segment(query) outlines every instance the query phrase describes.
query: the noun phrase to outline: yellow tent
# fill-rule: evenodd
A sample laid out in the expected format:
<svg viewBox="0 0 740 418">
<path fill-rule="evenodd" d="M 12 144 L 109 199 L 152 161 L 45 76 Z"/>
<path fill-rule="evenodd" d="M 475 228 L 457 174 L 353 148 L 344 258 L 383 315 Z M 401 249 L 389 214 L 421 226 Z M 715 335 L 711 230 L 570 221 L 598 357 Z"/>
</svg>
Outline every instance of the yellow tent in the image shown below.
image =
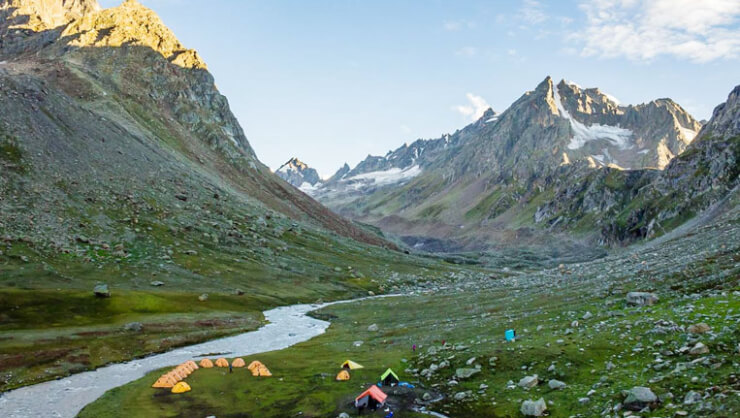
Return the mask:
<svg viewBox="0 0 740 418">
<path fill-rule="evenodd" d="M 214 365 L 212 361 L 209 359 L 205 358 L 200 361 L 200 367 L 206 368 L 210 368 L 214 367 Z"/>
<path fill-rule="evenodd" d="M 154 388 L 172 388 L 177 382 L 171 377 L 167 375 L 163 375 L 151 386 Z"/>
<path fill-rule="evenodd" d="M 263 365 L 261 365 L 251 370 L 253 375 L 253 376 L 262 377 L 268 377 L 273 376 L 267 367 Z"/>
<path fill-rule="evenodd" d="M 336 380 L 339 381 L 345 381 L 350 380 L 350 375 L 348 371 L 346 370 L 341 370 L 336 377 Z"/>
<path fill-rule="evenodd" d="M 341 368 L 349 369 L 351 370 L 364 368 L 365 367 L 355 362 L 350 360 L 346 360 L 342 365 Z"/>
<path fill-rule="evenodd" d="M 251 371 L 258 367 L 263 366 L 264 366 L 260 361 L 254 360 L 256 361 L 253 361 L 249 364 L 248 369 Z"/>
<path fill-rule="evenodd" d="M 224 358 L 220 358 L 216 360 L 215 365 L 218 367 L 224 368 L 228 368 L 229 366 L 229 365 L 228 361 Z"/>
<path fill-rule="evenodd" d="M 245 361 L 241 358 L 237 358 L 233 360 L 232 365 L 235 368 L 241 368 L 246 366 Z"/>
<path fill-rule="evenodd" d="M 187 392 L 191 390 L 191 387 L 185 382 L 178 382 L 172 389 L 172 393 L 182 393 Z"/>
</svg>

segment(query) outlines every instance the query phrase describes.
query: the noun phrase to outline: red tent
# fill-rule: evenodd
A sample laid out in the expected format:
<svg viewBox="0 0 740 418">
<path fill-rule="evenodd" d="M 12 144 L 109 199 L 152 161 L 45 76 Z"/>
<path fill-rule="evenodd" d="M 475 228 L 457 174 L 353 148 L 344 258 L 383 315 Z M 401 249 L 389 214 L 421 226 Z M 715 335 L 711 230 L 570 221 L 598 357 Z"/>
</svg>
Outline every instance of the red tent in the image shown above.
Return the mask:
<svg viewBox="0 0 740 418">
<path fill-rule="evenodd" d="M 384 404 L 387 397 L 387 395 L 374 384 L 365 391 L 355 398 L 355 406 L 358 408 L 362 408 L 367 407 L 370 409 L 376 409 Z"/>
</svg>

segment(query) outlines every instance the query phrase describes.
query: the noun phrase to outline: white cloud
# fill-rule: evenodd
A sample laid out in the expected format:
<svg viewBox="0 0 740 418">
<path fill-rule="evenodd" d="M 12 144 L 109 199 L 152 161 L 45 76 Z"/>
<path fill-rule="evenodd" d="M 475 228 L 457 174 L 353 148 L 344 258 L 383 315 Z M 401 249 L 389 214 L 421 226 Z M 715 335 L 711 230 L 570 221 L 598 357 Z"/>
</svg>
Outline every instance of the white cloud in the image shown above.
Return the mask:
<svg viewBox="0 0 740 418">
<path fill-rule="evenodd" d="M 454 21 L 445 21 L 443 24 L 443 28 L 447 31 L 458 31 L 464 29 L 473 29 L 476 27 L 476 23 L 472 21 L 462 20 L 458 20 Z"/>
<path fill-rule="evenodd" d="M 471 93 L 467 93 L 466 96 L 470 104 L 454 106 L 453 109 L 458 112 L 464 116 L 469 117 L 473 121 L 475 121 L 482 117 L 486 110 L 491 107 L 483 97 L 475 95 Z"/>
<path fill-rule="evenodd" d="M 456 51 L 455 50 L 455 55 L 461 56 L 470 57 L 477 55 L 478 51 L 477 48 L 470 46 L 466 46 Z"/>
<path fill-rule="evenodd" d="M 544 12 L 542 4 L 535 0 L 524 0 L 523 5 L 519 11 L 519 15 L 526 23 L 533 24 L 539 24 L 543 22 L 549 18 Z"/>
<path fill-rule="evenodd" d="M 569 37 L 582 45 L 581 54 L 587 56 L 598 56 L 607 58 L 624 57 L 633 60 L 649 60 L 661 55 L 668 55 L 696 62 L 706 62 L 722 58 L 737 58 L 740 54 L 740 0 L 591 0 L 582 2 L 579 7 L 586 13 L 587 24 L 584 29 L 573 34 Z"/>
</svg>

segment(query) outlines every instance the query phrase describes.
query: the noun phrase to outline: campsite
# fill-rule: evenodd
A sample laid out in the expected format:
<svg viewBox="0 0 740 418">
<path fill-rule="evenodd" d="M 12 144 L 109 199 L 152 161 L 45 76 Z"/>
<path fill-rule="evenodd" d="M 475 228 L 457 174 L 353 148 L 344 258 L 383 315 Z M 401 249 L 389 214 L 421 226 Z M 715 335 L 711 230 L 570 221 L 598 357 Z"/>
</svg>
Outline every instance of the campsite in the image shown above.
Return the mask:
<svg viewBox="0 0 740 418">
<path fill-rule="evenodd" d="M 714 329 L 723 329 L 726 311 L 740 311 L 740 298 L 718 294 L 684 299 L 681 276 L 660 275 L 654 285 L 667 299 L 647 310 L 627 305 L 619 295 L 609 297 L 609 311 L 604 310 L 604 300 L 593 297 L 605 291 L 593 282 L 601 272 L 599 264 L 579 269 L 581 287 L 558 286 L 558 293 L 541 284 L 557 273 L 527 275 L 528 287 L 511 299 L 507 280 L 494 280 L 481 289 L 478 283 L 457 282 L 458 286 L 476 285 L 477 292 L 462 292 L 454 295 L 441 291 L 330 306 L 312 314 L 319 318 L 331 318 L 332 323 L 325 334 L 287 349 L 245 358 L 248 363 L 257 358 L 271 368 L 272 379 L 254 379 L 246 370 L 210 369 L 197 371 L 187 379 L 193 390 L 181 395 L 155 391 L 150 386 L 167 368 L 110 391 L 82 411 L 80 417 L 110 417 L 110 411 L 122 405 L 136 405 L 143 414 L 162 416 L 205 417 L 218 412 L 218 416 L 280 416 L 335 417 L 343 412 L 356 416 L 353 400 L 389 368 L 417 387 L 385 389 L 389 404 L 401 407 L 404 417 L 426 416 L 410 410 L 421 406 L 448 416 L 507 416 L 518 409 L 524 400 L 545 397 L 551 417 L 568 417 L 570 411 L 590 411 L 597 415 L 604 403 L 621 404 L 625 399 L 621 392 L 645 381 L 659 397 L 682 387 L 692 390 L 710 382 L 724 382 L 738 371 L 732 364 L 734 333 L 720 332 L 710 348 L 718 360 L 716 367 L 695 367 L 677 375 L 653 369 L 654 358 L 634 350 L 659 344 L 665 347 L 680 347 L 686 344 L 682 333 L 660 335 L 648 332 L 664 323 L 687 323 L 701 319 Z M 734 263 L 729 252 L 709 262 L 699 260 L 697 274 L 712 271 L 713 265 Z M 335 381 L 341 365 L 348 358 L 365 367 L 350 371 L 350 381 Z M 540 382 L 530 389 L 519 388 L 517 381 L 538 374 Z M 457 378 L 458 369 L 473 369 L 480 364 L 480 370 L 467 378 Z M 561 390 L 548 388 L 550 378 L 567 383 Z M 506 342 L 505 331 L 516 329 L 516 342 Z M 619 285 L 628 288 L 637 284 L 631 279 L 624 279 Z M 724 401 L 728 407 L 740 407 L 734 397 Z M 578 401 L 594 390 L 589 405 Z M 371 324 L 378 324 L 378 332 L 365 331 Z M 680 357 L 674 361 L 692 361 L 697 356 Z M 665 416 L 659 408 L 647 416 Z M 448 307 L 444 312 L 438 308 L 442 302 Z M 427 375 L 433 364 L 438 370 Z"/>
</svg>

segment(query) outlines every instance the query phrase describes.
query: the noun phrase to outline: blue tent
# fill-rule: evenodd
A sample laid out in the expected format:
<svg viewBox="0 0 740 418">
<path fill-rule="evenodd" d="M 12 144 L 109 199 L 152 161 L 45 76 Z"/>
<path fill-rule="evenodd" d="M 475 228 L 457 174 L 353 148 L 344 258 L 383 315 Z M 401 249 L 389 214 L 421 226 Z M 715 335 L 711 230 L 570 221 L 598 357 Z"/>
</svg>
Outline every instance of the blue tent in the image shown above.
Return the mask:
<svg viewBox="0 0 740 418">
<path fill-rule="evenodd" d="M 511 329 L 505 331 L 505 337 L 506 341 L 511 341 L 515 340 L 516 336 L 515 334 L 515 330 Z"/>
</svg>

